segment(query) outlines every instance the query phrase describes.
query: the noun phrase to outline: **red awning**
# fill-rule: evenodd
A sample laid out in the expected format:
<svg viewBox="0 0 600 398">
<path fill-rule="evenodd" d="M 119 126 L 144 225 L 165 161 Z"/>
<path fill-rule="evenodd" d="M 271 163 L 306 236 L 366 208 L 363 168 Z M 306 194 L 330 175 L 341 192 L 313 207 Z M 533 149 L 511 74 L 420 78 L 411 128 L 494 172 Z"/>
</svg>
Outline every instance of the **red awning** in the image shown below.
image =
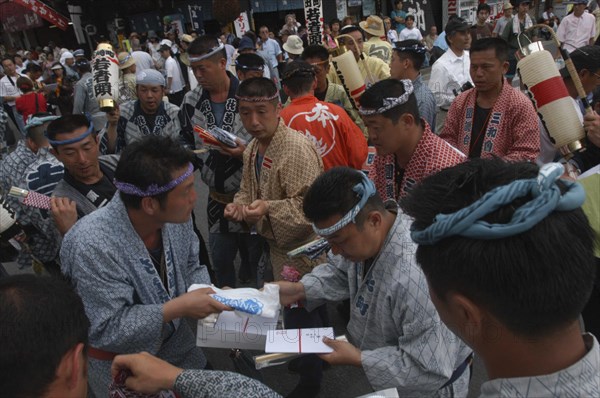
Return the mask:
<svg viewBox="0 0 600 398">
<path fill-rule="evenodd" d="M 9 32 L 16 32 L 34 28 L 42 27 L 44 24 L 42 18 L 33 12 L 13 2 L 5 2 L 0 4 L 0 21 L 2 24 L 4 31 Z"/>
<path fill-rule="evenodd" d="M 35 13 L 52 24 L 56 26 L 64 31 L 66 31 L 68 27 L 69 19 L 59 13 L 55 10 L 44 3 L 38 0 L 12 0 L 16 3 L 19 4 Z"/>
</svg>

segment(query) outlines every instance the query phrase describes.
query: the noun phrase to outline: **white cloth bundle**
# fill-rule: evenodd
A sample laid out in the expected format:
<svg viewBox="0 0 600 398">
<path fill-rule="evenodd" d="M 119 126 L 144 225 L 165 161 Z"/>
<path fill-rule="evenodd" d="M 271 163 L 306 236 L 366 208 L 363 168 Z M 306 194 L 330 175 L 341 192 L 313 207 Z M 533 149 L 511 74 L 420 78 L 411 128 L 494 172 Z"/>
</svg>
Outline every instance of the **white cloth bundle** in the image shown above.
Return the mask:
<svg viewBox="0 0 600 398">
<path fill-rule="evenodd" d="M 216 300 L 232 308 L 241 315 L 255 315 L 268 318 L 272 318 L 276 316 L 280 308 L 279 295 L 279 286 L 275 284 L 265 284 L 263 291 L 252 288 L 243 288 L 223 290 L 218 288 L 213 285 L 199 284 L 193 284 L 187 291 L 191 291 L 203 288 L 210 288 L 216 292 L 210 295 Z M 212 316 L 205 318 L 210 323 Z"/>
</svg>

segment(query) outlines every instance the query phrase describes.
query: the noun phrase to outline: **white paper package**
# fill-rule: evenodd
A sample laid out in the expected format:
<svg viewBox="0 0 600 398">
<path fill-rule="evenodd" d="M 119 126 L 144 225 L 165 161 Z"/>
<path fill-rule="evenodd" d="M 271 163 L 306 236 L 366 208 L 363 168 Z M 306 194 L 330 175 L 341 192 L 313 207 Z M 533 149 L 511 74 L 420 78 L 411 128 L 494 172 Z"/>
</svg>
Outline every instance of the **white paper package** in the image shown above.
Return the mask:
<svg viewBox="0 0 600 398">
<path fill-rule="evenodd" d="M 272 318 L 276 316 L 280 308 L 279 297 L 279 286 L 275 284 L 265 284 L 263 291 L 252 288 L 241 288 L 224 290 L 218 288 L 213 285 L 199 284 L 193 284 L 187 291 L 191 291 L 203 288 L 211 288 L 216 292 L 211 295 L 214 299 L 232 308 L 241 315 L 254 315 L 268 318 Z"/>
</svg>

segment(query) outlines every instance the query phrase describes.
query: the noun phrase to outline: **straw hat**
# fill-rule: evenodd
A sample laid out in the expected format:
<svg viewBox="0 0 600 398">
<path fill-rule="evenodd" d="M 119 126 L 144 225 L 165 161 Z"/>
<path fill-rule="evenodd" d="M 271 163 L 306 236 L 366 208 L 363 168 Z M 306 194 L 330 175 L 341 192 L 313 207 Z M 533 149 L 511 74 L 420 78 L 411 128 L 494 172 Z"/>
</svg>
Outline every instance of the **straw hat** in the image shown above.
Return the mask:
<svg viewBox="0 0 600 398">
<path fill-rule="evenodd" d="M 123 70 L 135 64 L 135 60 L 132 56 L 132 55 L 127 52 L 122 52 L 118 54 L 119 68 L 121 70 Z"/>
<path fill-rule="evenodd" d="M 283 45 L 283 49 L 287 52 L 296 55 L 301 55 L 304 49 L 303 46 L 303 42 L 301 38 L 299 36 L 295 35 L 291 35 Z"/>
<path fill-rule="evenodd" d="M 364 31 L 372 35 L 379 37 L 386 35 L 383 20 L 379 17 L 375 15 L 371 15 L 364 21 L 360 21 L 359 25 Z"/>
</svg>

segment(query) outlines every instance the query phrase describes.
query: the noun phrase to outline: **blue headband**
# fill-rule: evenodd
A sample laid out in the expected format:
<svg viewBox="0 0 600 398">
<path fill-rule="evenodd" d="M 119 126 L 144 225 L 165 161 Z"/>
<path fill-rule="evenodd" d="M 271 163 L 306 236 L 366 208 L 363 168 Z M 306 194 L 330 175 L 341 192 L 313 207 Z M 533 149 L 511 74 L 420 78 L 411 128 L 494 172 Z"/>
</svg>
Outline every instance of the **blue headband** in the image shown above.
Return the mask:
<svg viewBox="0 0 600 398">
<path fill-rule="evenodd" d="M 75 143 L 80 141 L 84 139 L 91 134 L 94 130 L 93 122 L 90 121 L 90 125 L 88 129 L 83 133 L 79 136 L 74 138 L 69 139 L 60 141 L 56 140 L 51 140 L 48 136 L 47 131 L 43 134 L 48 138 L 48 142 L 53 146 L 64 145 Z"/>
<path fill-rule="evenodd" d="M 365 175 L 362 173 L 362 181 L 354 186 L 353 190 L 360 198 L 357 204 L 335 224 L 329 227 L 321 229 L 317 228 L 313 222 L 312 226 L 314 231 L 318 236 L 326 237 L 336 233 L 350 223 L 355 221 L 356 217 L 364 207 L 370 197 L 376 194 L 376 188 L 372 181 Z"/>
<path fill-rule="evenodd" d="M 162 186 L 158 186 L 157 184 L 152 184 L 144 190 L 133 184 L 123 182 L 113 179 L 113 182 L 115 186 L 120 192 L 131 195 L 141 197 L 152 197 L 169 191 L 187 179 L 194 172 L 193 164 L 189 162 L 186 172 L 177 178 Z"/>
<path fill-rule="evenodd" d="M 446 238 L 456 235 L 473 239 L 499 239 L 516 235 L 529 230 L 554 211 L 568 211 L 573 210 L 581 206 L 585 199 L 585 191 L 580 184 L 572 181 L 562 180 L 568 189 L 565 193 L 561 194 L 559 186 L 555 183 L 564 172 L 564 167 L 558 163 L 550 163 L 541 167 L 537 179 L 516 180 L 507 185 L 495 188 L 470 205 L 452 214 L 438 214 L 430 226 L 420 231 L 413 228 L 411 232 L 411 237 L 414 242 L 424 245 L 433 245 Z M 508 223 L 504 224 L 491 224 L 481 220 L 486 216 L 492 213 L 501 207 L 511 203 L 516 199 L 529 195 L 534 198 L 517 209 Z"/>
<path fill-rule="evenodd" d="M 36 117 L 32 115 L 31 114 L 28 118 L 25 128 L 27 130 L 31 128 L 39 126 L 44 124 L 44 123 L 58 119 L 61 116 L 49 115 L 40 117 Z"/>
</svg>

